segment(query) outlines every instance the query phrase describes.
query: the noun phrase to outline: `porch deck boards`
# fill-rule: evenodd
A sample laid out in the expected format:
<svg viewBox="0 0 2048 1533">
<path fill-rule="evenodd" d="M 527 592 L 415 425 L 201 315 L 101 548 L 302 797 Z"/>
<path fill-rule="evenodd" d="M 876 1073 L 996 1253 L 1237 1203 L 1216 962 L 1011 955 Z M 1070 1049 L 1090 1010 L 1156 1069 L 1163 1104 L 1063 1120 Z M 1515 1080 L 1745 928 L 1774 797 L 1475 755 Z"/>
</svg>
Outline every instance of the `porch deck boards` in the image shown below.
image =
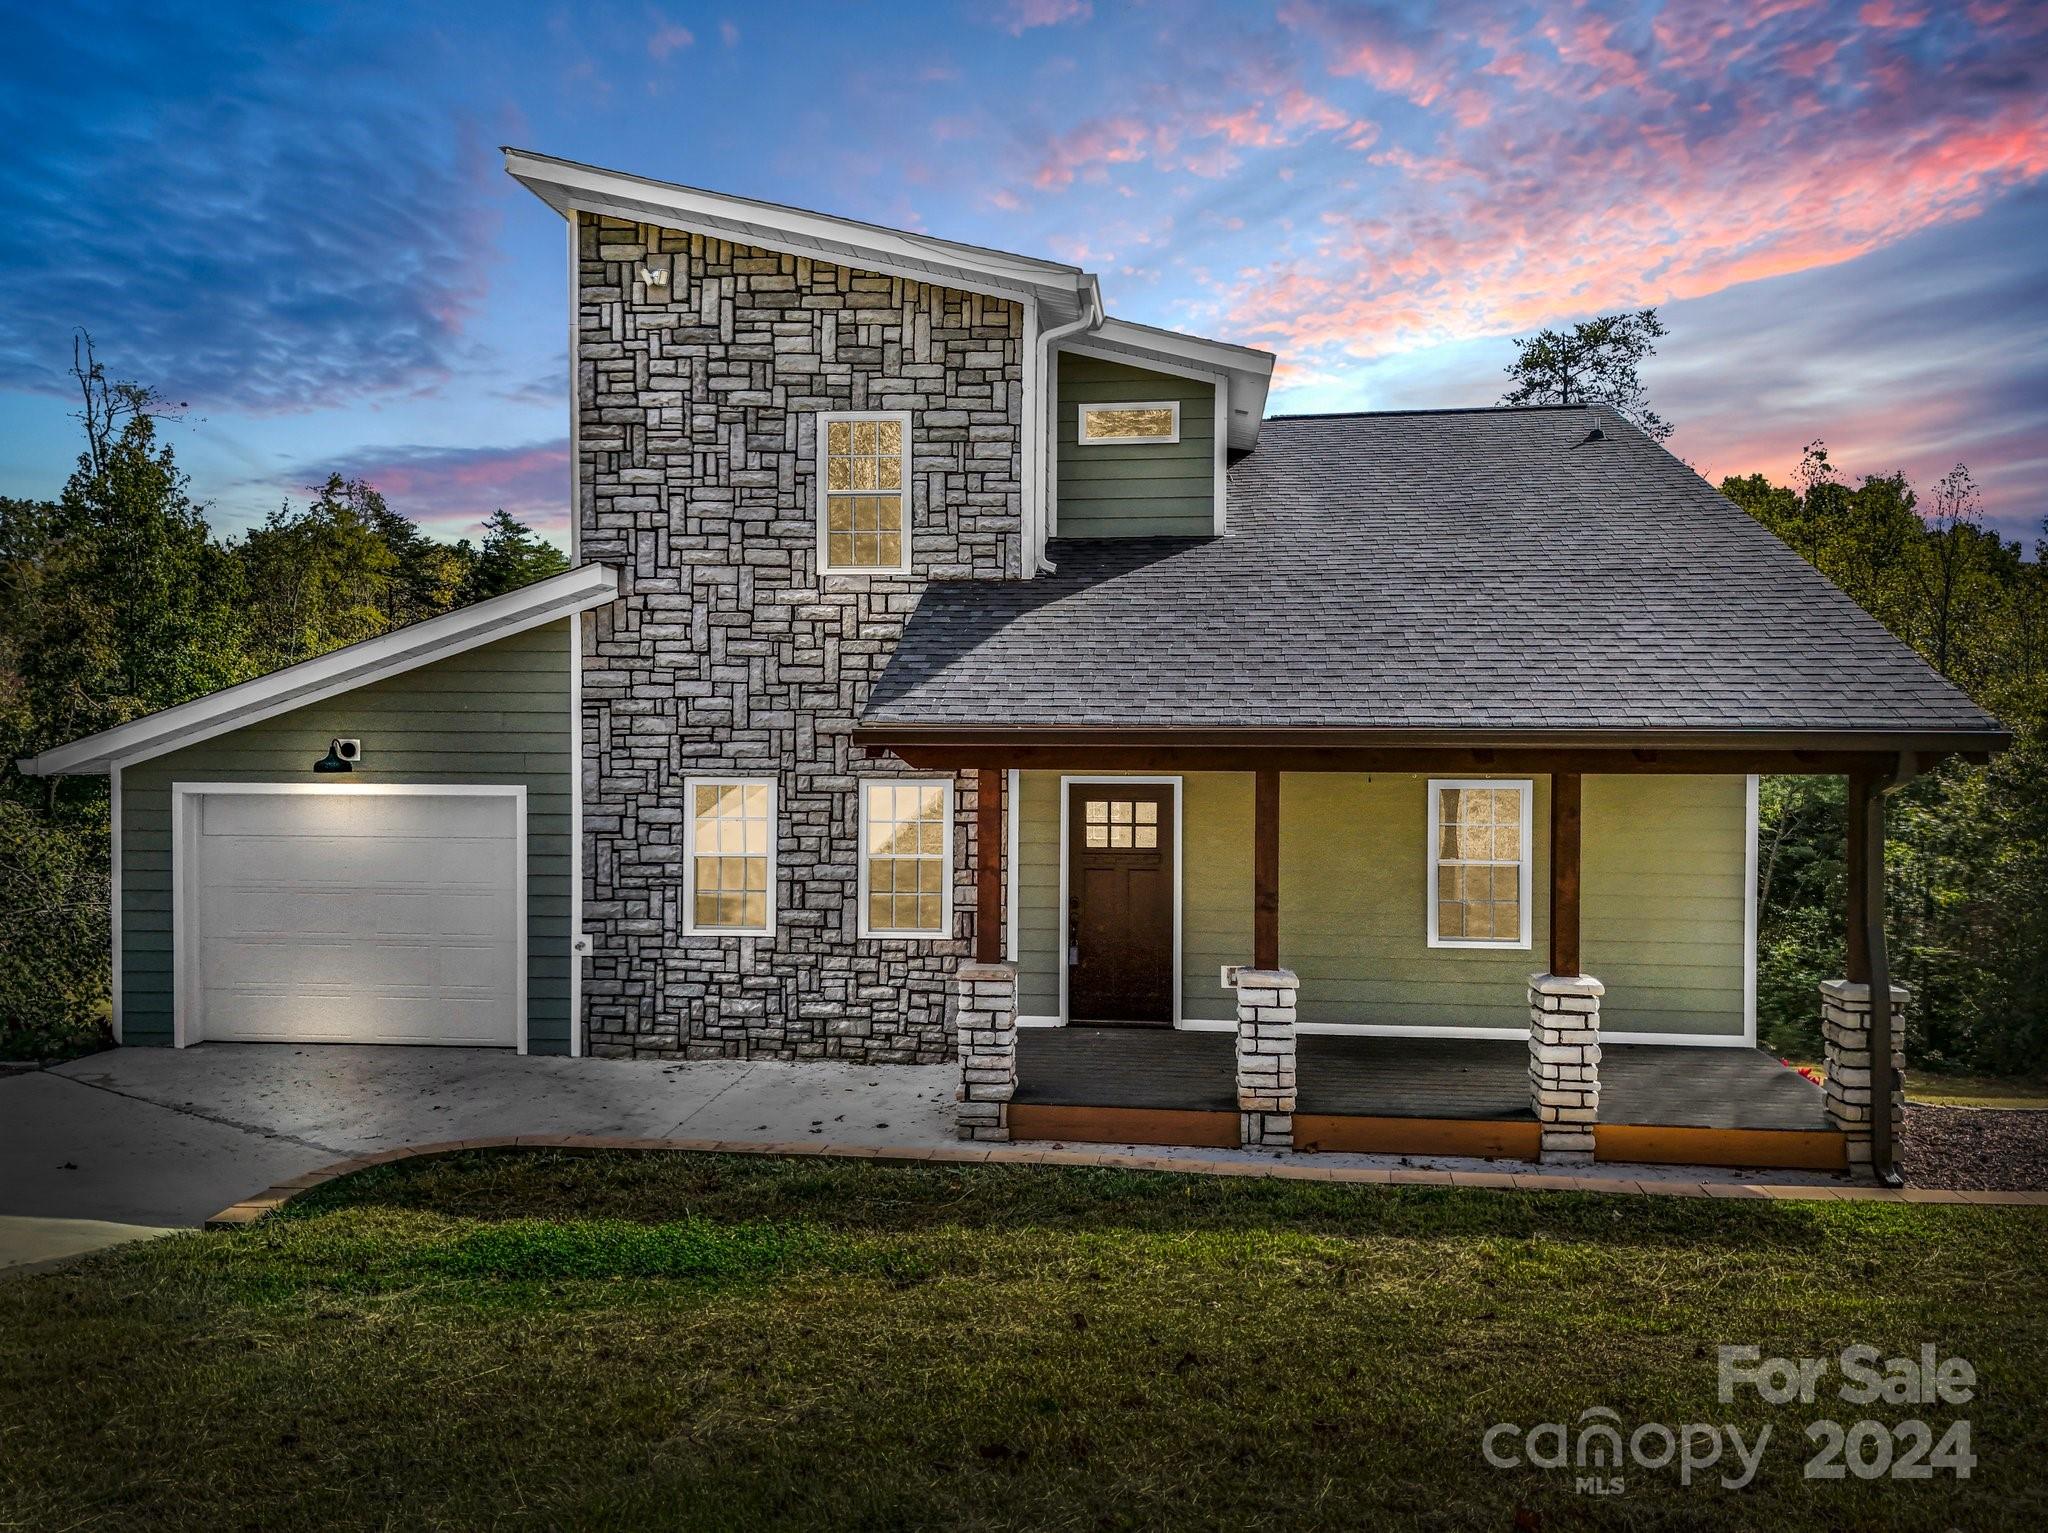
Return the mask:
<svg viewBox="0 0 2048 1533">
<path fill-rule="evenodd" d="M 1522 1041 L 1302 1035 L 1297 1043 L 1300 1114 L 1528 1121 L 1532 1116 L 1527 1077 L 1527 1047 Z M 1019 1031 L 1017 1103 L 1235 1112 L 1233 1033 L 1073 1026 Z M 1818 1088 L 1758 1049 L 1610 1043 L 1603 1047 L 1601 1123 L 1688 1128 L 1815 1131 L 1829 1129 Z"/>
</svg>

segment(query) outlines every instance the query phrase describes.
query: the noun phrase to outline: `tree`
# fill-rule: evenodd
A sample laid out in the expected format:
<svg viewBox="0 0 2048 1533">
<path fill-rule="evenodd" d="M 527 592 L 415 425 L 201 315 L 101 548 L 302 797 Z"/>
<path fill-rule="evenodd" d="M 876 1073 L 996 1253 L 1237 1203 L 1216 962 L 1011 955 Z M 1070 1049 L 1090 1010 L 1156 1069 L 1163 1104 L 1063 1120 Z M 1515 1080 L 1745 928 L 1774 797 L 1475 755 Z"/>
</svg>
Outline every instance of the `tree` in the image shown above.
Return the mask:
<svg viewBox="0 0 2048 1533">
<path fill-rule="evenodd" d="M 1932 665 L 1945 676 L 1955 677 L 1958 666 L 1967 663 L 1961 647 L 1964 631 L 1983 617 L 1995 596 L 1989 568 L 1998 562 L 2000 541 L 1981 527 L 1979 490 L 1966 467 L 1959 463 L 1941 480 L 1935 491 L 1930 536 L 1923 538 L 1913 567 L 1925 637 L 1922 647 Z"/>
<path fill-rule="evenodd" d="M 157 438 L 166 403 L 146 385 L 110 380 L 94 355 L 90 335 L 79 332 L 72 368 L 84 401 L 78 415 L 87 441 L 57 502 L 9 502 L 0 509 L 0 588 L 6 595 L 5 633 L 13 680 L 15 730 L 8 752 L 39 750 L 187 699 L 250 674 L 241 654 L 239 572 L 208 531 L 203 508 L 192 501 L 171 447 Z M 46 805 L 55 785 L 45 784 Z"/>
<path fill-rule="evenodd" d="M 283 666 L 444 612 L 461 603 L 475 557 L 466 544 L 444 545 L 423 533 L 368 483 L 332 474 L 301 511 L 286 503 L 248 534 L 236 550 L 250 593 L 252 647 L 267 669 Z"/>
<path fill-rule="evenodd" d="M 514 590 L 567 569 L 568 561 L 560 551 L 539 537 L 516 518 L 501 508 L 486 519 L 481 550 L 476 556 L 461 594 L 465 604 Z"/>
<path fill-rule="evenodd" d="M 2005 1070 L 2037 1069 L 2048 1044 L 2048 582 L 2042 566 L 1981 525 L 1978 489 L 1961 465 L 1942 480 L 1926 517 L 1904 474 L 1866 476 L 1855 488 L 1842 483 L 1823 443 L 1812 442 L 1787 488 L 1756 475 L 1723 481 L 1722 491 L 1795 548 L 2015 733 L 2017 743 L 1986 766 L 1948 760 L 1901 791 L 1890 812 L 1887 907 L 1894 976 L 1915 992 L 1908 1014 L 1909 1053 L 1917 1062 Z M 1765 779 L 1760 797 L 1759 1012 L 1766 1036 L 1780 1049 L 1816 1050 L 1813 985 L 1842 970 L 1844 812 L 1839 778 Z"/>
<path fill-rule="evenodd" d="M 1567 331 L 1543 330 L 1533 337 L 1513 341 L 1519 355 L 1505 370 L 1512 386 L 1498 400 L 1503 405 L 1606 403 L 1659 443 L 1671 436 L 1674 427 L 1650 408 L 1647 391 L 1639 375 L 1640 364 L 1655 353 L 1654 342 L 1668 334 L 1653 307 L 1638 312 L 1607 315 L 1578 323 Z"/>
</svg>

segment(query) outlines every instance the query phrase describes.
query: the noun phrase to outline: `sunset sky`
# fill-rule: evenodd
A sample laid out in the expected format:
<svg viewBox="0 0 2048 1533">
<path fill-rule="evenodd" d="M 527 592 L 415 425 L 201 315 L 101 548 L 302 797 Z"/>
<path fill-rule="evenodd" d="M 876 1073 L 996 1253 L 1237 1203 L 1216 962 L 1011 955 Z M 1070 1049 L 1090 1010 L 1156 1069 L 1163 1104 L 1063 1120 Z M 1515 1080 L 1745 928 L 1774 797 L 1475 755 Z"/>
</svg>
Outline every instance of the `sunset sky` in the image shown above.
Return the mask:
<svg viewBox="0 0 2048 1533">
<path fill-rule="evenodd" d="M 1711 478 L 1756 470 L 1784 480 L 1814 437 L 1851 476 L 1904 468 L 1924 490 L 1959 460 L 1982 482 L 1988 519 L 2032 548 L 2048 496 L 2048 4 L 2001 0 L 1688 0 L 1671 4 L 1123 5 L 1104 0 L 967 0 L 937 5 L 165 5 L 0 2 L 0 141 L 9 146 L 0 222 L 0 495 L 54 495 L 77 449 L 66 373 L 73 326 L 89 328 L 108 367 L 191 404 L 172 440 L 219 527 L 238 529 L 332 470 L 372 480 L 404 512 L 453 537 L 500 505 L 559 535 L 567 499 L 565 251 L 560 220 L 501 173 L 500 143 L 1076 263 L 1099 272 L 1112 313 L 1278 351 L 1274 412 L 1492 403 L 1515 335 L 1624 306 L 1658 305 L 1672 333 L 1646 375 L 1675 451 Z"/>
</svg>

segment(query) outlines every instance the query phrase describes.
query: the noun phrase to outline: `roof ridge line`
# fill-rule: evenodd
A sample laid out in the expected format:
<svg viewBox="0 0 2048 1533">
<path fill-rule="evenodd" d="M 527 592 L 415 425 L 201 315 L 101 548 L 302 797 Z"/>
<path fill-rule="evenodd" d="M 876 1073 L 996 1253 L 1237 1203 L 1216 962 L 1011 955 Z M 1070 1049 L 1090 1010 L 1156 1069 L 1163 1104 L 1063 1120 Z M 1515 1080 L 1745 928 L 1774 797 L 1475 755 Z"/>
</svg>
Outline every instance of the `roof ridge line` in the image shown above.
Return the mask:
<svg viewBox="0 0 2048 1533">
<path fill-rule="evenodd" d="M 1530 413 L 1587 410 L 1599 407 L 1597 402 L 1521 405 L 1453 406 L 1379 410 L 1308 412 L 1270 415 L 1265 418 L 1269 421 L 1338 419 L 1493 413 Z"/>
</svg>

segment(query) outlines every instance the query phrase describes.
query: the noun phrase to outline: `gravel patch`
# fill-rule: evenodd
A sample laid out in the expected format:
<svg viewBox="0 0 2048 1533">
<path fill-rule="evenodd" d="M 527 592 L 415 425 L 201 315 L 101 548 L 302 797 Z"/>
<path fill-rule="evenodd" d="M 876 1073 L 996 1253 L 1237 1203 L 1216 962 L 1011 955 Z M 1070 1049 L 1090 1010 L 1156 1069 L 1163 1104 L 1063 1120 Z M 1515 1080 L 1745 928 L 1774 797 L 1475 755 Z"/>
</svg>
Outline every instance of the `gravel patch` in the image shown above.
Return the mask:
<svg viewBox="0 0 2048 1533">
<path fill-rule="evenodd" d="M 1901 1154 L 1902 1168 L 1908 1184 L 1925 1187 L 1999 1191 L 2048 1190 L 2048 1111 L 1984 1109 L 1907 1104 Z"/>
</svg>

